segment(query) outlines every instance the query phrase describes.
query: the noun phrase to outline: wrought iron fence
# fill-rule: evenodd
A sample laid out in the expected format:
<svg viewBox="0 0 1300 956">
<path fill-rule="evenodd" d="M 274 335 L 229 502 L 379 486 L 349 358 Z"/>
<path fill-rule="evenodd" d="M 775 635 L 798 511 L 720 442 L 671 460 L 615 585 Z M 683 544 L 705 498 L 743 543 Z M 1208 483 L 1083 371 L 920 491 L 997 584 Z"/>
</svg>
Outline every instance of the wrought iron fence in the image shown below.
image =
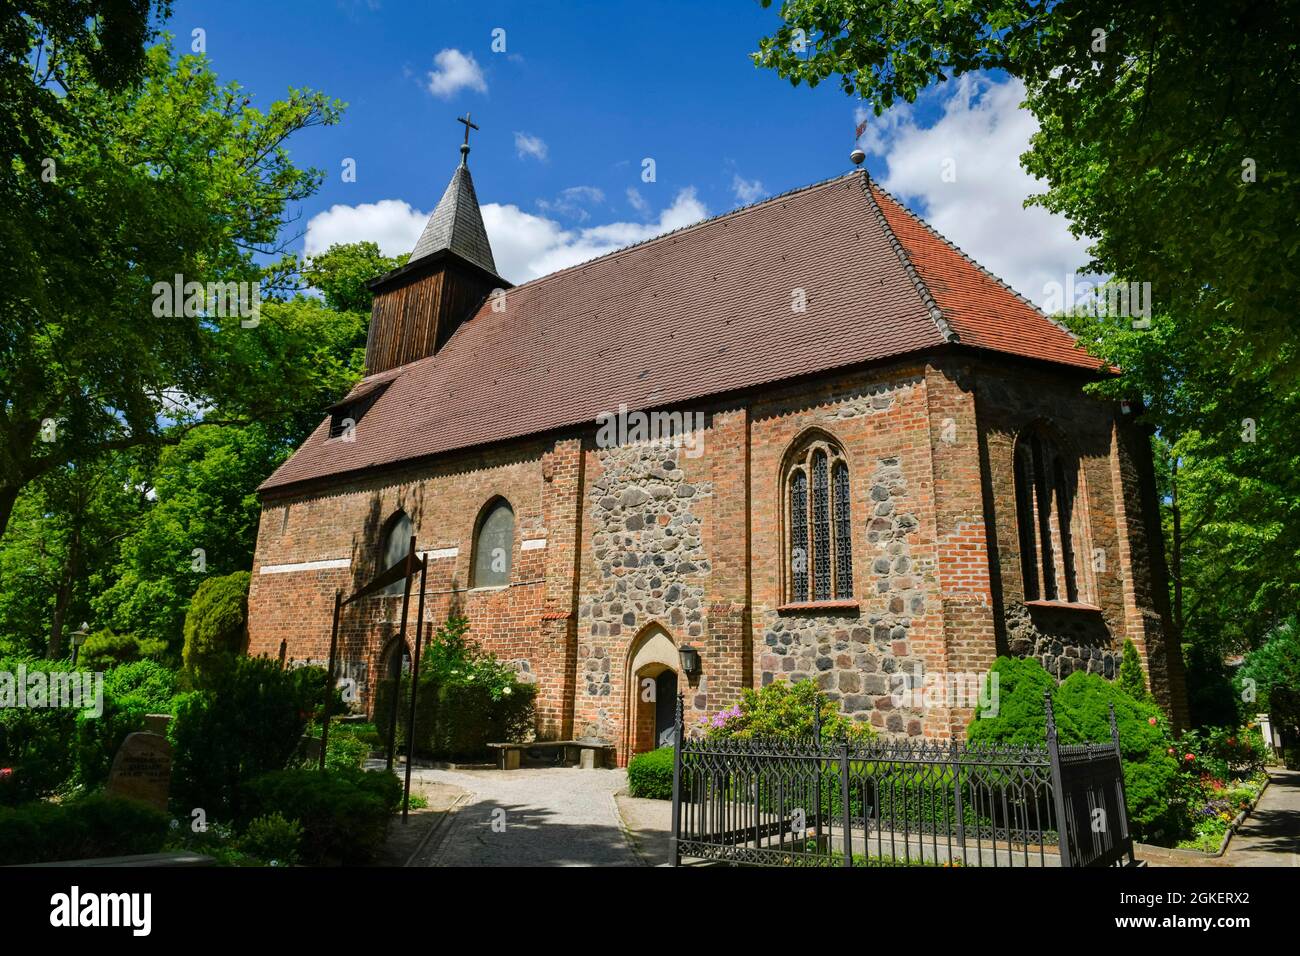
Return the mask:
<svg viewBox="0 0 1300 956">
<path fill-rule="evenodd" d="M 1047 701 L 1047 742 L 1042 746 L 981 745 L 949 741 L 869 741 L 824 740 L 816 724 L 812 738 L 801 740 L 687 738 L 683 732 L 683 700 L 678 698 L 673 789 L 673 860 L 695 859 L 737 864 L 789 866 L 896 866 L 900 865 L 1057 866 L 1112 865 L 1133 857 L 1124 801 L 1118 737 L 1112 710 L 1110 744 L 1059 745 L 1049 697 Z"/>
</svg>

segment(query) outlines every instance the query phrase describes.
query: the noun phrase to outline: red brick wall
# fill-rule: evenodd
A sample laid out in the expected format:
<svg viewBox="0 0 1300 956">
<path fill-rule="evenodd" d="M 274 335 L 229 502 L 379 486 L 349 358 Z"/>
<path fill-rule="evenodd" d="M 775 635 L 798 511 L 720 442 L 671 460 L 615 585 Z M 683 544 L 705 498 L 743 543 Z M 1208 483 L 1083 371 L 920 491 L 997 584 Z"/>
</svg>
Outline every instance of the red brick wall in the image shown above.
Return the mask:
<svg viewBox="0 0 1300 956">
<path fill-rule="evenodd" d="M 640 718 L 627 668 L 635 639 L 654 625 L 701 650 L 702 674 L 689 683 L 679 674 L 690 726 L 734 702 L 742 688 L 781 679 L 811 678 L 848 713 L 888 734 L 942 736 L 963 730 L 970 708 L 896 706 L 893 694 L 931 674 L 984 671 L 998 652 L 1035 653 L 1071 670 L 1087 641 L 1115 650 L 1130 635 L 1141 650 L 1159 700 L 1180 712 L 1182 663 L 1162 639 L 1162 570 L 1149 559 L 1159 531 L 1142 510 L 1143 442 L 1110 405 L 1082 396 L 1078 382 L 1025 367 L 1009 372 L 985 362 L 950 360 L 889 366 L 770 391 L 754 399 L 686 409 L 703 416 L 701 454 L 667 443 L 598 447 L 596 426 L 560 439 L 529 441 L 264 502 L 250 601 L 251 653 L 276 655 L 284 639 L 290 660 L 326 659 L 334 588 L 350 591 L 374 575 L 382 526 L 400 505 L 410 514 L 421 550 L 459 548 L 457 556 L 431 559 L 426 619 L 435 625 L 454 609 L 469 616 L 473 637 L 539 684 L 538 733 L 545 737 L 603 736 L 616 742 L 625 761 Z M 1056 423 L 1078 452 L 1083 472 L 1078 511 L 1087 542 L 1075 545 L 1097 613 L 1068 615 L 1064 621 L 1023 605 L 1011 455 L 1015 435 L 1036 419 Z M 841 446 L 850 465 L 854 606 L 793 610 L 783 606 L 785 554 L 783 463 L 793 445 L 814 431 Z M 499 494 L 510 502 L 517 518 L 510 587 L 498 590 L 469 590 L 473 531 L 483 506 Z M 382 647 L 396 633 L 401 598 L 374 597 L 348 609 L 342 622 L 342 655 L 372 688 Z M 348 567 L 263 575 L 263 567 L 342 559 Z M 1090 571 L 1093 547 L 1106 554 L 1105 571 Z M 544 541 L 546 546 L 523 551 L 524 540 Z"/>
</svg>

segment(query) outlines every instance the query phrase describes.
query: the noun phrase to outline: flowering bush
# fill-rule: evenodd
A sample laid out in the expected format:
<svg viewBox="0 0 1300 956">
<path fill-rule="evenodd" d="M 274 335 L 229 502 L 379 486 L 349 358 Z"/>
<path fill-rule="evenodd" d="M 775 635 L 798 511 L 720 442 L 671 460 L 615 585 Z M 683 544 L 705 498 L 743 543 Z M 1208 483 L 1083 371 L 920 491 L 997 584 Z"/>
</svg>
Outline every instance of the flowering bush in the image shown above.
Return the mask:
<svg viewBox="0 0 1300 956">
<path fill-rule="evenodd" d="M 518 681 L 515 670 L 468 639 L 469 620 L 453 616 L 435 632 L 421 655 L 414 739 L 415 753 L 439 757 L 473 757 L 485 754 L 487 742 L 523 741 L 532 730 L 535 686 Z M 382 740 L 387 741 L 391 726 L 393 679 L 378 682 L 373 718 Z M 410 692 L 409 676 L 403 676 L 397 739 L 404 745 L 407 732 Z"/>
<path fill-rule="evenodd" d="M 738 702 L 702 721 L 700 727 L 707 737 L 727 739 L 774 738 L 812 738 L 814 728 L 813 712 L 820 704 L 821 732 L 823 741 L 844 737 L 852 741 L 863 741 L 875 738 L 875 731 L 867 724 L 848 720 L 840 714 L 834 701 L 821 695 L 810 679 L 793 684 L 777 680 L 758 691 L 746 688 Z"/>
</svg>

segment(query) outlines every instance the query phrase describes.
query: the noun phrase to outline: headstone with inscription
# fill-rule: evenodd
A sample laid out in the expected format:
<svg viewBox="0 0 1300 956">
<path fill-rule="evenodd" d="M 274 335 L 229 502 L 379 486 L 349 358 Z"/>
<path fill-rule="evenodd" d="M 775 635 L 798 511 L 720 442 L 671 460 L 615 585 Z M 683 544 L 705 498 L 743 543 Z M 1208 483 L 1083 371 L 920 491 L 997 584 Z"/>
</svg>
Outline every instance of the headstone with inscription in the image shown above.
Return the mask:
<svg viewBox="0 0 1300 956">
<path fill-rule="evenodd" d="M 170 744 L 166 737 L 150 732 L 136 732 L 127 736 L 117 753 L 111 769 L 106 790 L 109 795 L 136 799 L 166 811 L 168 802 L 171 773 L 172 753 Z"/>
</svg>

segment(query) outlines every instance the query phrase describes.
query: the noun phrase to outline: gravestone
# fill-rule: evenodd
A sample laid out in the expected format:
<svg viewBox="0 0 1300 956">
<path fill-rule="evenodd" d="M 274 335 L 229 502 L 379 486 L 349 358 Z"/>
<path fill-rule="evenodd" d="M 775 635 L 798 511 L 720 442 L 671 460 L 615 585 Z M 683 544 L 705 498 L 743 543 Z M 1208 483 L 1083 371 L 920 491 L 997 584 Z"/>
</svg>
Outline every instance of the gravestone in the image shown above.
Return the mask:
<svg viewBox="0 0 1300 956">
<path fill-rule="evenodd" d="M 112 765 L 106 790 L 109 795 L 136 799 L 166 811 L 168 803 L 172 757 L 171 747 L 166 737 L 150 732 L 138 732 L 128 735 L 119 749 Z"/>
</svg>

